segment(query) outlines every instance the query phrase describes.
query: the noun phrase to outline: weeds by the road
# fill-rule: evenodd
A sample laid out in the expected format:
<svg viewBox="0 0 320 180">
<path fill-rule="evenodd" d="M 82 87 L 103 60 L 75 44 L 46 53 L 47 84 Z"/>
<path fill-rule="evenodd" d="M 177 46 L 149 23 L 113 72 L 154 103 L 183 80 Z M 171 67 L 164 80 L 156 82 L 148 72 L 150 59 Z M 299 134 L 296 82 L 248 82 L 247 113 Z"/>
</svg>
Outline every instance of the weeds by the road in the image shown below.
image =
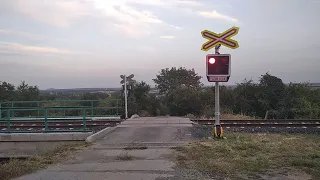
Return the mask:
<svg viewBox="0 0 320 180">
<path fill-rule="evenodd" d="M 262 119 L 258 117 L 249 116 L 238 114 L 232 114 L 224 113 L 222 114 L 221 114 L 220 118 L 223 119 L 241 120 L 256 119 Z M 185 116 L 193 120 L 194 119 L 209 119 L 213 120 L 215 119 L 213 115 L 212 117 L 210 116 L 203 116 L 197 117 L 192 114 L 187 114 L 189 115 Z"/>
<path fill-rule="evenodd" d="M 203 172 L 222 175 L 237 179 L 245 176 L 261 175 L 267 172 L 274 172 L 284 170 L 285 172 L 294 171 L 300 171 L 305 172 L 311 175 L 316 179 L 320 179 L 320 136 L 304 135 L 290 135 L 268 134 L 227 133 L 227 139 L 216 140 L 216 139 L 193 143 L 189 146 L 176 148 L 177 153 L 177 162 L 179 166 L 187 168 L 196 169 Z"/>
<path fill-rule="evenodd" d="M 22 160 L 16 159 L 11 159 L 7 162 L 3 164 L 0 164 L 0 174 L 1 180 L 7 180 L 27 174 L 31 173 L 40 169 L 46 168 L 48 165 L 56 163 L 66 159 L 65 158 L 69 156 L 75 151 L 88 146 L 90 144 L 83 142 L 80 143 L 76 143 L 67 145 L 60 146 L 53 150 L 39 155 Z"/>
<path fill-rule="evenodd" d="M 125 147 L 124 150 L 142 150 L 147 149 L 147 146 L 127 146 L 129 147 Z"/>
<path fill-rule="evenodd" d="M 128 161 L 133 159 L 133 156 L 129 154 L 127 153 L 129 152 L 124 152 L 126 153 L 121 153 L 117 156 L 117 160 Z"/>
</svg>

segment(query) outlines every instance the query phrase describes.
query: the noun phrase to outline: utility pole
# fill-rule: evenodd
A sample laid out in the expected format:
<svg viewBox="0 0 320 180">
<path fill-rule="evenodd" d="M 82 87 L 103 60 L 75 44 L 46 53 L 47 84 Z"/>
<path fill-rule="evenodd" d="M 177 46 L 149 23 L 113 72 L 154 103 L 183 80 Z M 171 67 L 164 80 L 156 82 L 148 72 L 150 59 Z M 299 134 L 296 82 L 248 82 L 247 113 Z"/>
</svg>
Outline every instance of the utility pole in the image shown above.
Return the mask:
<svg viewBox="0 0 320 180">
<path fill-rule="evenodd" d="M 128 89 L 127 85 L 131 85 L 135 83 L 136 81 L 132 79 L 134 76 L 134 74 L 132 74 L 128 76 L 124 75 L 120 75 L 120 77 L 122 80 L 121 79 L 120 84 L 125 84 L 123 85 L 124 87 L 125 107 L 125 119 L 128 119 L 128 93 L 127 89 Z"/>
</svg>

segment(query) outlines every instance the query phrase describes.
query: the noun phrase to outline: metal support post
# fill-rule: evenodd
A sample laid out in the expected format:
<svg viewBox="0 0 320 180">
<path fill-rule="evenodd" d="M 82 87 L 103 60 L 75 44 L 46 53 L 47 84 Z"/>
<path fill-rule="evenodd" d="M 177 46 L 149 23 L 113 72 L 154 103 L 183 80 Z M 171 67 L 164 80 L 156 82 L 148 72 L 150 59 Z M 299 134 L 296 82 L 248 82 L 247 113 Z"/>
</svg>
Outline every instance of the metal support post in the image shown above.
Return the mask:
<svg viewBox="0 0 320 180">
<path fill-rule="evenodd" d="M 91 101 L 91 117 L 95 116 L 94 115 L 94 103 L 95 102 Z"/>
<path fill-rule="evenodd" d="M 127 105 L 128 107 L 127 98 L 127 77 L 128 76 L 124 75 L 124 87 L 125 101 L 125 119 L 128 119 L 128 112 Z"/>
<path fill-rule="evenodd" d="M 44 118 L 45 127 L 45 131 L 48 131 L 48 118 L 47 120 L 48 116 L 48 109 L 46 108 L 44 109 L 45 113 L 44 111 L 45 120 Z"/>
<path fill-rule="evenodd" d="M 86 119 L 86 108 L 84 108 L 82 109 L 83 123 L 83 130 L 86 131 L 87 130 Z"/>
<path fill-rule="evenodd" d="M 0 102 L 0 121 L 2 118 L 2 112 L 5 112 L 3 111 L 2 111 L 1 104 Z"/>
<path fill-rule="evenodd" d="M 219 82 L 215 82 L 215 120 L 214 135 L 215 137 L 219 137 L 218 138 L 223 136 L 223 133 L 222 128 L 220 122 L 220 111 L 219 94 Z M 215 47 L 215 54 L 220 54 L 219 51 L 221 45 L 220 44 Z"/>
<path fill-rule="evenodd" d="M 7 130 L 9 133 L 11 129 L 11 125 L 10 118 L 11 110 L 9 109 L 7 109 Z"/>
</svg>

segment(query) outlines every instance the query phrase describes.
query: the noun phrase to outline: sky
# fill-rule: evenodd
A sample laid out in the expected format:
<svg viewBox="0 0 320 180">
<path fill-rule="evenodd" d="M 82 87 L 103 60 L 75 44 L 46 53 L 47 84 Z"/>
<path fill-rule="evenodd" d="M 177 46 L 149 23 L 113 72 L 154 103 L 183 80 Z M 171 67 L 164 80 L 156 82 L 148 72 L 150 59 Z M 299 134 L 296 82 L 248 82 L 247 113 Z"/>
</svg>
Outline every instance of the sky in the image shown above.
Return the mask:
<svg viewBox="0 0 320 180">
<path fill-rule="evenodd" d="M 320 82 L 320 59 L 318 54 L 320 49 L 319 23 L 320 11 L 320 0 L 189 0 L 0 0 L 0 81 L 6 81 L 17 85 L 24 80 L 30 85 L 37 85 L 40 89 L 63 88 L 120 87 L 120 74 L 135 75 L 134 79 L 154 85 L 152 80 L 162 68 L 183 67 L 194 70 L 202 77 L 202 82 L 206 85 L 210 85 L 206 78 L 205 61 L 206 54 L 215 52 L 213 50 L 206 52 L 201 50 L 202 44 L 208 41 L 201 36 L 201 31 L 206 30 L 220 33 L 234 26 L 239 28 L 239 33 L 232 38 L 240 44 L 236 50 L 221 46 L 220 53 L 231 54 L 231 61 L 232 67 L 230 80 L 227 84 L 235 84 L 247 79 L 258 80 L 261 75 L 267 72 L 280 78 L 286 83 L 291 82 Z"/>
</svg>

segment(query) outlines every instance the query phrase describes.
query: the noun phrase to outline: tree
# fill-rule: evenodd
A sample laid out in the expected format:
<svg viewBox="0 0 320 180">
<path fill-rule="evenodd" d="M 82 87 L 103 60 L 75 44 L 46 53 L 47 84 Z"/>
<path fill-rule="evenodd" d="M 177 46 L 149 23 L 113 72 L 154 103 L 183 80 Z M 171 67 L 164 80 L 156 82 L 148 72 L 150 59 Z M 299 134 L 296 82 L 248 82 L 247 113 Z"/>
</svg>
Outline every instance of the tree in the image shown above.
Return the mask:
<svg viewBox="0 0 320 180">
<path fill-rule="evenodd" d="M 167 68 L 166 69 L 162 69 L 153 81 L 158 85 L 156 86 L 159 90 L 161 94 L 174 90 L 183 86 L 188 87 L 193 87 L 197 88 L 202 86 L 201 81 L 200 83 L 201 76 L 198 76 L 194 69 L 189 70 L 181 67 L 179 68 L 172 67 L 171 69 Z"/>
<path fill-rule="evenodd" d="M 200 93 L 198 89 L 190 87 L 180 87 L 182 88 L 177 88 L 171 91 L 168 95 L 166 99 L 167 105 L 169 109 L 170 113 L 170 115 L 178 116 L 182 116 L 186 115 L 190 113 L 196 115 L 200 115 L 202 108 Z"/>
<path fill-rule="evenodd" d="M 259 83 L 260 89 L 261 87 L 260 99 L 263 99 L 264 101 L 264 107 L 266 111 L 269 110 L 273 110 L 278 109 L 280 104 L 279 103 L 283 97 L 283 94 L 285 89 L 285 85 L 280 78 L 273 76 L 268 73 L 267 73 L 263 75 L 262 74 Z"/>
<path fill-rule="evenodd" d="M 148 93 L 149 93 L 150 89 L 150 84 L 149 86 L 146 82 L 142 81 L 143 82 L 138 83 L 133 87 L 133 91 L 132 91 L 136 101 L 138 107 L 138 111 L 145 110 L 145 111 L 149 109 L 150 105 L 150 97 Z"/>
<path fill-rule="evenodd" d="M 40 91 L 37 86 L 30 86 L 24 82 L 23 80 L 19 86 L 17 86 L 15 96 L 16 94 L 16 100 L 21 101 L 35 101 L 40 100 Z M 28 115 L 34 116 L 38 113 L 35 111 L 27 110 L 29 111 L 15 111 L 15 115 L 20 116 L 30 116 Z M 23 103 L 18 103 L 13 106 L 17 107 L 36 107 L 39 105 L 36 103 L 25 102 Z"/>
<path fill-rule="evenodd" d="M 6 101 L 10 101 L 14 100 L 15 96 L 15 89 L 14 85 L 11 84 L 6 82 L 1 82 L 0 80 L 0 102 Z"/>
<path fill-rule="evenodd" d="M 17 92 L 17 96 L 20 102 L 21 101 L 35 101 L 40 99 L 40 91 L 37 86 L 30 86 L 24 82 L 23 80 L 19 86 L 18 86 L 16 90 Z"/>
<path fill-rule="evenodd" d="M 237 113 L 248 115 L 253 115 L 260 114 L 260 106 L 257 97 L 258 92 L 259 94 L 259 89 L 257 85 L 252 80 L 248 80 L 246 79 L 241 83 L 237 83 L 237 87 L 233 90 L 235 102 L 234 112 Z M 264 112 L 260 115 L 264 116 Z"/>
<path fill-rule="evenodd" d="M 233 91 L 233 89 L 226 86 L 220 86 L 220 91 L 219 89 L 220 94 L 220 98 L 221 110 L 223 112 L 232 112 L 235 106 L 235 99 Z"/>
<path fill-rule="evenodd" d="M 311 118 L 310 116 L 313 114 L 315 109 L 317 109 L 317 105 L 313 103 L 313 99 L 317 96 L 313 93 L 313 91 L 309 85 L 305 83 L 290 83 L 289 85 L 285 87 L 285 90 L 283 94 L 283 97 L 279 103 L 280 105 L 281 118 L 296 118 L 299 116 L 304 116 L 307 118 Z"/>
</svg>

